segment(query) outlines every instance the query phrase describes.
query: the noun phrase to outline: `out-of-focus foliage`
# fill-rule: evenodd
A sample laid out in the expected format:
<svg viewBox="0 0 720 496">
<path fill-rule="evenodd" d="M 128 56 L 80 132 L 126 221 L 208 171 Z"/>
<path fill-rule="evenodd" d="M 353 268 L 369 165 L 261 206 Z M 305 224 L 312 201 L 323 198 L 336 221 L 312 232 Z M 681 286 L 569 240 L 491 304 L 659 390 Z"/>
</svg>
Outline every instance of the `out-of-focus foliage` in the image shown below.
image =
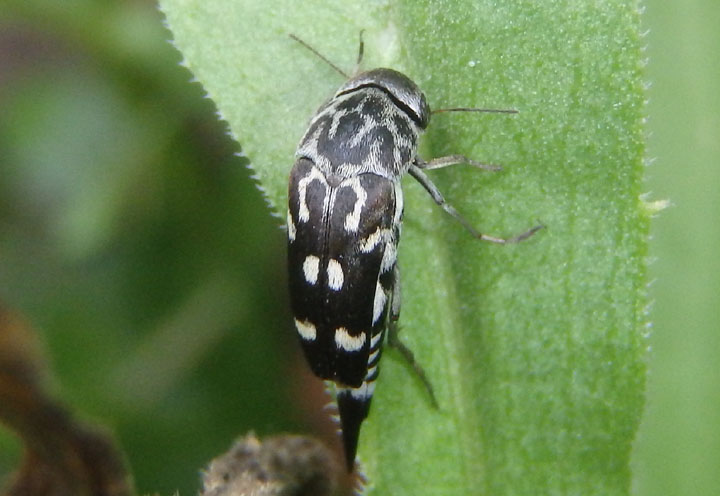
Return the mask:
<svg viewBox="0 0 720 496">
<path fill-rule="evenodd" d="M 194 494 L 199 482 L 199 469 L 250 428 L 261 434 L 302 429 L 289 395 L 296 342 L 287 328 L 283 238 L 278 219 L 272 218 L 233 142 L 198 84 L 191 84 L 153 2 L 48 1 L 4 2 L 0 14 L 0 300 L 24 314 L 41 333 L 57 380 L 54 389 L 74 409 L 113 428 L 127 454 L 141 492 Z M 0 429 L 0 480 L 18 463 L 18 445 L 5 429 Z"/>
<path fill-rule="evenodd" d="M 252 428 L 262 434 L 302 428 L 287 379 L 295 365 L 295 343 L 288 335 L 282 235 L 232 143 L 198 84 L 188 84 L 190 74 L 178 66 L 180 57 L 168 43 L 161 16 L 150 1 L 40 0 L 6 0 L 0 10 L 0 300 L 23 313 L 40 332 L 57 379 L 53 389 L 78 411 L 113 428 L 130 461 L 140 492 L 194 494 L 199 484 L 198 469 L 227 447 L 234 437 Z M 650 290 L 655 299 L 648 409 L 634 459 L 638 495 L 714 494 L 720 491 L 720 371 L 718 367 L 717 296 L 720 292 L 719 170 L 720 63 L 717 58 L 719 5 L 713 0 L 649 2 L 648 6 L 650 103 L 650 154 L 659 159 L 649 170 L 653 198 L 670 198 L 675 205 L 656 220 L 651 251 L 660 259 L 650 269 L 658 280 Z M 0 482 L 19 460 L 18 443 L 6 430 L 0 428 Z"/>
<path fill-rule="evenodd" d="M 657 260 L 650 266 L 653 325 L 646 415 L 638 435 L 635 454 L 636 494 L 643 496 L 675 496 L 720 494 L 720 171 L 720 58 L 716 55 L 720 42 L 720 2 L 713 0 L 674 1 L 648 0 L 645 26 L 650 30 L 648 38 L 649 123 L 649 156 L 655 160 L 648 169 L 647 188 L 654 198 L 668 198 L 672 204 L 653 223 L 651 253 Z"/>
<path fill-rule="evenodd" d="M 129 496 L 133 495 L 132 480 L 121 452 L 103 429 L 78 420 L 63 404 L 62 400 L 47 392 L 47 367 L 39 349 L 36 333 L 19 317 L 0 304 L 0 421 L 22 440 L 23 448 L 22 460 L 12 477 L 0 490 L 3 496 L 39 495 L 50 496 L 90 496 L 100 494 L 108 496 Z"/>
</svg>

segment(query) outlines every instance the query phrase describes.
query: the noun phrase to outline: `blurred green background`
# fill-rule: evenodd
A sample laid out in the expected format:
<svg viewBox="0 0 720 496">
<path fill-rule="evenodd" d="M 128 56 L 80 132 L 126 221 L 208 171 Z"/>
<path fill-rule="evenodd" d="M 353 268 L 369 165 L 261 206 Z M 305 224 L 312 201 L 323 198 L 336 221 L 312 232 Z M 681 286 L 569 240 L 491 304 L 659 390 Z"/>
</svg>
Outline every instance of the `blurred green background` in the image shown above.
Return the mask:
<svg viewBox="0 0 720 496">
<path fill-rule="evenodd" d="M 170 38 L 152 1 L 5 0 L 0 11 L 0 301 L 22 313 L 41 334 L 55 377 L 52 389 L 83 416 L 111 426 L 127 454 L 140 492 L 196 494 L 200 469 L 238 435 L 252 429 L 261 435 L 289 431 L 311 431 L 310 407 L 298 407 L 298 398 L 308 396 L 300 374 L 304 371 L 289 321 L 285 283 L 284 237 L 278 218 L 272 217 L 239 152 L 202 90 L 179 64 L 181 57 L 166 40 Z M 653 328 L 647 410 L 634 457 L 635 495 L 720 494 L 720 335 L 716 321 L 720 312 L 720 57 L 720 4 L 716 0 L 670 1 L 645 1 L 649 65 L 648 156 L 657 159 L 647 168 L 650 199 L 669 199 L 673 204 L 653 222 L 651 252 L 657 260 L 650 266 Z M 0 483 L 18 462 L 19 442 L 4 428 L 0 432 Z"/>
</svg>

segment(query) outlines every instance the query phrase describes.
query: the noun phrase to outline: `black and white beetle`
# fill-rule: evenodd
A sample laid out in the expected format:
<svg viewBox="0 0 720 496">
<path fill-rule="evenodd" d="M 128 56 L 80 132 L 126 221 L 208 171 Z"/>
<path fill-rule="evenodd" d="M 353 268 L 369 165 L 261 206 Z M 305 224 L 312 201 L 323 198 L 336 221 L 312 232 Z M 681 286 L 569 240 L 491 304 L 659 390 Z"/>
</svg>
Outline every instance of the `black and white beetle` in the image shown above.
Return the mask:
<svg viewBox="0 0 720 496">
<path fill-rule="evenodd" d="M 496 169 L 457 154 L 425 161 L 417 156 L 418 139 L 429 123 L 431 112 L 423 93 L 411 79 L 392 69 L 380 68 L 358 74 L 345 82 L 330 100 L 321 107 L 313 118 L 296 151 L 296 160 L 289 177 L 288 244 L 289 287 L 296 328 L 308 363 L 316 375 L 337 384 L 337 400 L 348 471 L 353 469 L 361 423 L 367 417 L 374 389 L 386 329 L 394 335 L 400 308 L 397 259 L 397 250 L 403 216 L 403 197 L 401 179 L 407 171 L 428 191 L 435 202 L 456 219 L 478 239 L 499 243 L 517 242 L 532 235 L 541 225 L 508 240 L 479 233 L 449 204 L 423 171 L 463 163 L 487 169 Z M 290 35 L 346 77 L 344 73 L 302 40 Z M 412 361 L 412 354 L 394 338 L 405 356 Z M 446 109 L 467 111 L 512 112 L 481 109 Z M 358 64 L 363 55 L 361 40 Z"/>
</svg>

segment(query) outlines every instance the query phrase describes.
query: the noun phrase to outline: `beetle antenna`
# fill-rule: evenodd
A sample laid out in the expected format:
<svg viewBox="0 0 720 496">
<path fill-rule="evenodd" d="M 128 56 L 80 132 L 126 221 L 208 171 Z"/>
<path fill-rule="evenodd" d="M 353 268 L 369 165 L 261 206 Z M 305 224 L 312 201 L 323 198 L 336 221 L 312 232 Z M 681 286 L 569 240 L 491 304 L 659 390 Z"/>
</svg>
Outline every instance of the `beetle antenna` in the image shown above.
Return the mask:
<svg viewBox="0 0 720 496">
<path fill-rule="evenodd" d="M 433 114 L 437 113 L 450 112 L 474 112 L 495 113 L 517 114 L 520 111 L 513 109 L 497 109 L 475 108 L 466 108 L 462 107 L 460 108 L 449 108 L 433 110 L 430 112 Z"/>
<path fill-rule="evenodd" d="M 359 44 L 358 55 L 356 65 L 353 74 L 354 76 L 359 74 L 362 61 L 364 54 L 364 43 L 363 36 L 364 30 L 360 30 L 359 37 Z"/>
<path fill-rule="evenodd" d="M 306 42 L 295 35 L 289 32 L 289 37 L 296 41 L 309 50 L 314 54 L 347 79 L 349 79 L 349 77 L 346 73 L 324 56 Z M 362 55 L 362 41 L 361 45 L 360 58 Z"/>
</svg>

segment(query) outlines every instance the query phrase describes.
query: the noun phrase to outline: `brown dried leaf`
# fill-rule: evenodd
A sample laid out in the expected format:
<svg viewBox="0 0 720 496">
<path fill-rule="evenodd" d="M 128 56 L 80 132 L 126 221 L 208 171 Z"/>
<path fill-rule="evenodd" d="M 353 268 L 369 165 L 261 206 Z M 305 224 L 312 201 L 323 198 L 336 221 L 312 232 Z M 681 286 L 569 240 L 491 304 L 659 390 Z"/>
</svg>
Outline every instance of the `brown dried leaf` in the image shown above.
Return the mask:
<svg viewBox="0 0 720 496">
<path fill-rule="evenodd" d="M 0 306 L 0 420 L 19 435 L 25 446 L 24 459 L 12 482 L 1 494 L 5 496 L 81 496 L 85 495 L 122 496 L 133 494 L 132 485 L 121 455 L 108 435 L 97 428 L 86 425 L 73 418 L 69 411 L 56 400 L 51 398 L 43 386 L 43 364 L 37 341 L 30 327 L 14 314 Z"/>
</svg>

